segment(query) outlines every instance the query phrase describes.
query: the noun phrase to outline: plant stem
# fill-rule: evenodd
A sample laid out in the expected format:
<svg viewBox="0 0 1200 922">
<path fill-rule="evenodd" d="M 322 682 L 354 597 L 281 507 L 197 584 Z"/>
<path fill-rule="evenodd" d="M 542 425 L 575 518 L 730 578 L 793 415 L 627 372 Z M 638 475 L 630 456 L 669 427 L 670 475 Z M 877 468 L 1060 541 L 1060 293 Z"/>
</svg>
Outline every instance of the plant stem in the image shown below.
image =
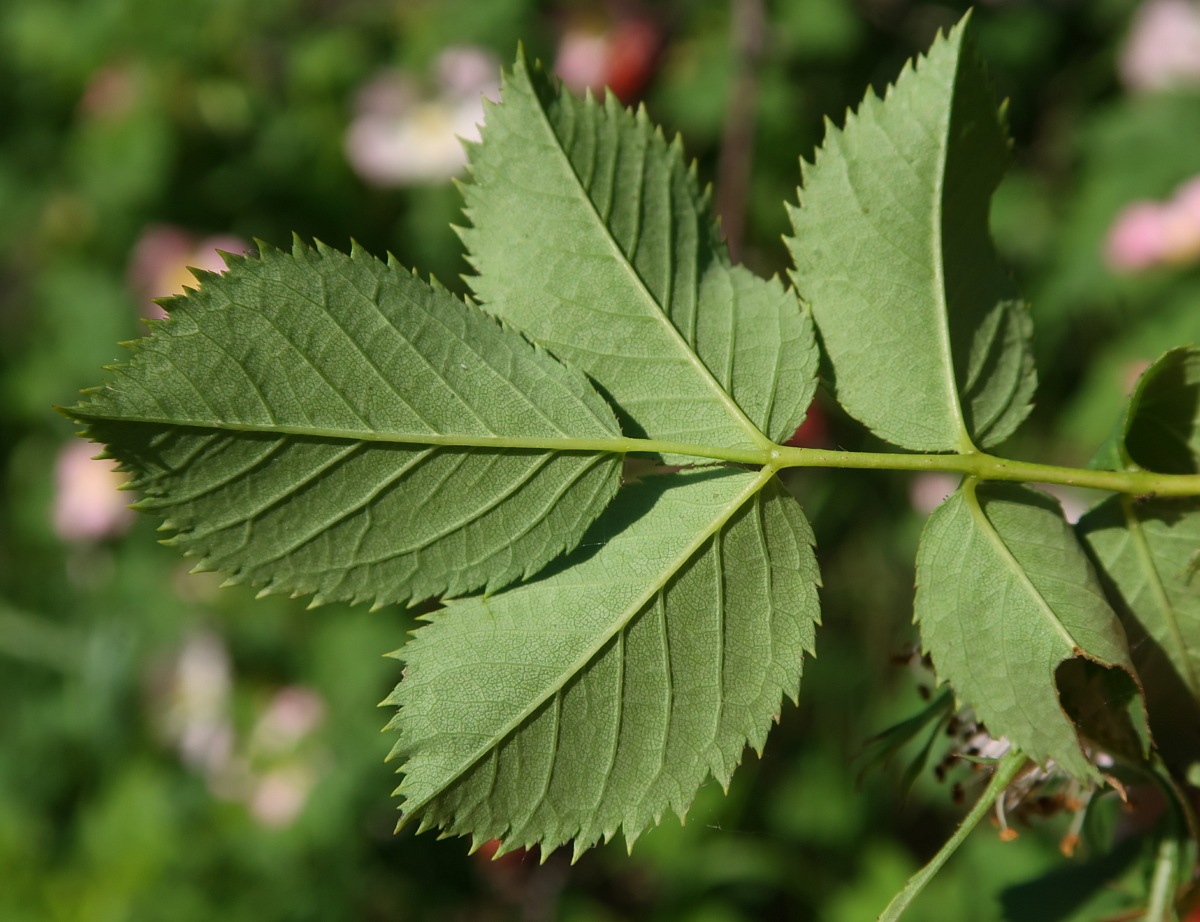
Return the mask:
<svg viewBox="0 0 1200 922">
<path fill-rule="evenodd" d="M 1150 898 L 1144 918 L 1146 922 L 1176 922 L 1178 917 L 1175 911 L 1175 895 L 1177 884 L 1179 853 L 1179 840 L 1168 834 L 1160 842 L 1156 857 L 1150 891 Z"/>
<path fill-rule="evenodd" d="M 735 262 L 741 261 L 741 246 L 745 224 L 746 205 L 752 170 L 755 118 L 758 105 L 759 83 L 758 72 L 766 46 L 767 24 L 764 0 L 730 0 L 731 31 L 736 64 L 734 81 L 730 91 L 730 101 L 727 106 L 718 164 L 717 195 L 716 209 L 730 254 Z"/>
<path fill-rule="evenodd" d="M 1141 496 L 1200 496 L 1200 474 L 1162 474 L 1145 471 L 1109 471 L 1075 468 L 1004 459 L 984 453 L 962 454 L 913 454 L 831 451 L 816 449 L 780 447 L 771 461 L 776 467 L 816 467 L 947 472 L 976 477 L 982 480 L 1032 482 L 1088 488 Z"/>
<path fill-rule="evenodd" d="M 1200 496 L 1200 474 L 1162 474 L 1146 471 L 1109 471 L 1084 469 L 1011 460 L 980 452 L 911 454 L 898 452 L 858 452 L 791 447 L 771 443 L 759 434 L 766 447 L 725 447 L 695 443 L 623 437 L 619 435 L 580 438 L 535 436 L 521 437 L 383 431 L 266 424 L 248 424 L 209 420 L 192 422 L 146 417 L 121 417 L 122 422 L 144 422 L 169 426 L 360 442 L 472 448 L 499 451 L 524 450 L 592 453 L 685 455 L 694 458 L 778 469 L 793 468 L 826 468 L 946 472 L 975 477 L 981 480 L 1028 482 L 1074 486 L 1140 496 L 1181 497 Z M 103 416 L 91 417 L 75 408 L 69 415 L 86 425 L 105 420 Z"/>
<path fill-rule="evenodd" d="M 1006 788 L 1029 761 L 1024 754 L 1014 749 L 1009 751 L 996 765 L 992 778 L 984 792 L 952 836 L 923 868 L 909 878 L 905 886 L 893 899 L 879 917 L 879 922 L 896 922 L 934 876 L 1003 793 Z"/>
</svg>

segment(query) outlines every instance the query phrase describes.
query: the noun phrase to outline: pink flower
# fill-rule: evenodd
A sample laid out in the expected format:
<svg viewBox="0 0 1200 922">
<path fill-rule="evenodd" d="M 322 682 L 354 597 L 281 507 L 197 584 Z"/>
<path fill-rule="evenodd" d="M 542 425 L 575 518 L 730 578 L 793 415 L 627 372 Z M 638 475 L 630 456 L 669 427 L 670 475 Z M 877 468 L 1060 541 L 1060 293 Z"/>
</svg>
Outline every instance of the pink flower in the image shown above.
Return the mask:
<svg viewBox="0 0 1200 922">
<path fill-rule="evenodd" d="M 74 439 L 60 450 L 55 469 L 55 493 L 52 514 L 54 530 L 65 541 L 99 540 L 120 535 L 129 527 L 134 513 L 128 508 L 129 496 L 119 491 L 128 478 L 118 471 L 114 460 L 93 458 L 99 450 L 98 446 Z"/>
<path fill-rule="evenodd" d="M 579 20 L 569 23 L 560 37 L 556 54 L 555 71 L 568 89 L 577 94 L 589 90 L 596 94 L 609 88 L 621 102 L 628 104 L 639 97 L 653 74 L 663 43 L 662 30 L 648 15 L 630 10 L 620 14 L 610 23 Z"/>
<path fill-rule="evenodd" d="M 445 49 L 434 64 L 436 90 L 427 94 L 416 77 L 404 71 L 383 71 L 360 90 L 356 106 L 357 112 L 345 136 L 345 152 L 353 168 L 365 181 L 381 187 L 443 182 L 462 172 L 467 156 L 460 140 L 479 141 L 479 124 L 484 120 L 483 98 L 499 99 L 500 68 L 497 60 L 488 51 L 470 46 L 456 46 Z"/>
<path fill-rule="evenodd" d="M 241 796 L 253 817 L 262 825 L 273 828 L 282 828 L 291 824 L 301 813 L 321 773 L 324 751 L 320 746 L 305 745 L 324 720 L 326 709 L 324 699 L 314 690 L 303 686 L 293 685 L 282 688 L 273 697 L 256 722 L 246 748 L 246 764 L 249 768 L 248 786 Z"/>
<path fill-rule="evenodd" d="M 134 247 L 129 263 L 128 280 L 140 302 L 143 316 L 157 318 L 165 316 L 162 308 L 153 303 L 155 299 L 181 294 L 188 287 L 197 288 L 192 268 L 214 272 L 225 271 L 226 265 L 219 252 L 239 254 L 252 250 L 252 246 L 241 238 L 231 235 L 199 236 L 175 225 L 150 225 L 144 229 Z"/>
<path fill-rule="evenodd" d="M 258 778 L 248 799 L 248 805 L 251 815 L 262 825 L 269 828 L 280 829 L 291 825 L 302 811 L 317 779 L 315 770 L 303 763 L 289 763 L 266 772 Z"/>
<path fill-rule="evenodd" d="M 919 473 L 910 481 L 909 496 L 911 507 L 921 515 L 929 515 L 941 505 L 944 500 L 957 490 L 961 478 L 951 473 Z"/>
<path fill-rule="evenodd" d="M 1123 81 L 1132 91 L 1145 92 L 1179 86 L 1200 84 L 1200 5 L 1190 0 L 1146 0 L 1135 13 L 1120 59 L 1119 68 Z"/>
<path fill-rule="evenodd" d="M 580 28 L 570 28 L 562 36 L 558 45 L 555 66 L 555 72 L 571 92 L 579 94 L 586 90 L 598 92 L 604 89 L 607 83 L 610 48 L 610 37 L 608 33 Z"/>
<path fill-rule="evenodd" d="M 1162 204 L 1151 202 L 1136 202 L 1122 211 L 1110 229 L 1106 244 L 1106 258 L 1110 266 L 1118 271 L 1129 272 L 1144 269 L 1159 262 L 1165 250 L 1165 208 Z"/>
<path fill-rule="evenodd" d="M 308 736 L 323 722 L 325 714 L 325 702 L 318 693 L 306 687 L 294 685 L 285 687 L 276 693 L 255 726 L 250 745 L 253 750 L 267 754 L 286 753 Z"/>
<path fill-rule="evenodd" d="M 128 116 L 138 103 L 141 88 L 132 68 L 123 64 L 110 64 L 99 69 L 92 74 L 79 103 L 80 112 L 89 118 L 117 120 Z"/>
<path fill-rule="evenodd" d="M 1120 213 L 1111 227 L 1105 245 L 1105 260 L 1115 272 L 1133 272 L 1161 265 L 1184 265 L 1200 260 L 1200 177 L 1196 177 L 1180 187 L 1169 201 L 1162 203 L 1144 201 L 1131 204 Z"/>
<path fill-rule="evenodd" d="M 192 634 L 169 664 L 151 673 L 148 689 L 154 721 L 162 740 L 178 752 L 181 762 L 206 779 L 211 794 L 219 799 L 242 804 L 255 821 L 270 828 L 285 828 L 299 816 L 328 761 L 327 751 L 313 735 L 325 719 L 326 702 L 315 690 L 294 684 L 278 690 L 261 710 L 249 735 L 239 734 L 234 724 L 236 686 L 232 663 L 224 640 L 215 633 L 204 631 Z"/>
</svg>

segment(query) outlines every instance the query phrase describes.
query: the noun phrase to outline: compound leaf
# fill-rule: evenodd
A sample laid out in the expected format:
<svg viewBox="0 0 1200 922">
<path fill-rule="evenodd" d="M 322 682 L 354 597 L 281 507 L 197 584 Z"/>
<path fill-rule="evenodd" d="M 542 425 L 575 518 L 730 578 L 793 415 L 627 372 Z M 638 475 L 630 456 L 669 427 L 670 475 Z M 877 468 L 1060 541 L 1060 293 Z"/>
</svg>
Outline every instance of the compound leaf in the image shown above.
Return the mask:
<svg viewBox="0 0 1200 922">
<path fill-rule="evenodd" d="M 1098 773 L 1082 749 L 1077 730 L 1060 703 L 1056 672 L 1062 664 L 1079 657 L 1103 667 L 1118 667 L 1133 675 L 1122 629 L 1084 552 L 1053 498 L 1029 487 L 968 481 L 930 516 L 918 550 L 915 610 L 925 649 L 932 657 L 940 679 L 949 682 L 960 701 L 972 707 L 994 737 L 1006 736 L 1013 745 L 1043 764 L 1052 759 L 1076 778 L 1098 778 Z"/>
<path fill-rule="evenodd" d="M 386 265 L 356 249 L 351 256 L 297 242 L 290 254 L 264 247 L 259 258 L 227 257 L 229 272 L 201 275 L 202 288 L 168 302 L 169 319 L 153 325 L 152 335 L 135 343 L 130 362 L 110 368 L 111 380 L 69 411 L 134 474 L 142 509 L 163 516 L 176 544 L 200 563 L 272 592 L 315 593 L 315 602 L 374 600 L 377 604 L 502 585 L 534 571 L 577 542 L 617 489 L 621 461 L 610 449 L 621 436 L 611 409 L 582 376 L 469 305 L 392 263 Z"/>
<path fill-rule="evenodd" d="M 643 111 L 628 112 L 609 94 L 603 102 L 577 99 L 553 86 L 545 74 L 519 56 L 502 89 L 503 104 L 489 107 L 480 145 L 470 148 L 470 182 L 463 188 L 469 227 L 460 231 L 477 274 L 468 280 L 486 307 L 589 375 L 615 404 L 629 433 L 656 439 L 757 449 L 789 437 L 802 420 L 815 388 L 817 353 L 811 319 L 777 280 L 764 280 L 730 263 L 693 172 L 685 166 L 680 141 L 668 144 Z"/>
<path fill-rule="evenodd" d="M 560 571 L 492 596 L 451 601 L 397 655 L 406 661 L 405 677 L 387 702 L 400 707 L 391 725 L 399 730 L 404 819 L 483 841 L 499 837 L 503 850 L 540 843 L 544 854 L 574 837 L 576 854 L 622 829 L 629 844 L 669 808 L 682 816 L 708 773 L 726 785 L 747 743 L 760 750 L 784 695 L 797 697 L 803 652 L 811 650 L 818 609 L 811 531 L 797 503 L 767 469 L 759 473 L 730 470 L 687 472 L 625 488 L 596 524 L 583 544 Z"/>
<path fill-rule="evenodd" d="M 795 235 L 789 239 L 797 291 L 811 306 L 833 376 L 838 400 L 851 415 L 894 444 L 914 450 L 963 452 L 1003 441 L 1028 414 L 1036 380 L 1029 338 L 1032 331 L 1027 309 L 996 259 L 988 231 L 988 202 L 1005 169 L 1009 151 L 1006 127 L 997 111 L 986 72 L 971 45 L 965 19 L 913 66 L 908 66 L 882 100 L 870 92 L 840 131 L 831 125 L 812 165 L 803 163 L 799 207 L 790 210 Z"/>
</svg>

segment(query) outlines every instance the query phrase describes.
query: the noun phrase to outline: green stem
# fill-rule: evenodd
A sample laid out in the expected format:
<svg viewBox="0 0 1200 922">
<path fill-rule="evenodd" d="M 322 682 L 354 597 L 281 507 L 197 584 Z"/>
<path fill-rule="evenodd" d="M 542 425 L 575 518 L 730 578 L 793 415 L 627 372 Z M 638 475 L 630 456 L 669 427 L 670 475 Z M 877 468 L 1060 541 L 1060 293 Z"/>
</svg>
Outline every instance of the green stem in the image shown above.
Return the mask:
<svg viewBox="0 0 1200 922">
<path fill-rule="evenodd" d="M 1175 911 L 1175 896 L 1177 885 L 1180 845 L 1179 840 L 1168 834 L 1160 842 L 1155 861 L 1149 900 L 1144 918 L 1145 922 L 1176 922 L 1178 917 Z"/>
<path fill-rule="evenodd" d="M 1145 471 L 1101 471 L 1010 460 L 983 453 L 910 454 L 895 452 L 854 452 L 771 445 L 764 447 L 724 447 L 682 442 L 609 436 L 591 438 L 482 436 L 345 429 L 255 423 L 251 424 L 208 420 L 186 421 L 147 417 L 112 419 L 89 416 L 77 408 L 66 412 L 85 424 L 142 422 L 166 426 L 328 439 L 351 442 L 369 442 L 487 449 L 684 456 L 760 467 L 787 468 L 828 468 L 944 472 L 975 477 L 982 480 L 1032 482 L 1089 488 L 1139 496 L 1183 497 L 1200 495 L 1200 474 L 1161 474 Z"/>
<path fill-rule="evenodd" d="M 896 922 L 908 907 L 961 844 L 1028 762 L 1028 757 L 1016 750 L 1011 750 L 997 763 L 988 786 L 951 838 L 947 841 L 927 865 L 910 877 L 905 886 L 893 899 L 879 917 L 879 922 Z"/>
<path fill-rule="evenodd" d="M 1088 488 L 1141 496 L 1200 496 L 1200 475 L 1161 474 L 1145 471 L 1110 471 L 1083 469 L 1005 459 L 983 453 L 963 454 L 912 454 L 834 451 L 801 448 L 781 447 L 773 453 L 772 463 L 779 467 L 813 467 L 946 472 L 975 477 L 982 480 L 1032 482 Z"/>
</svg>

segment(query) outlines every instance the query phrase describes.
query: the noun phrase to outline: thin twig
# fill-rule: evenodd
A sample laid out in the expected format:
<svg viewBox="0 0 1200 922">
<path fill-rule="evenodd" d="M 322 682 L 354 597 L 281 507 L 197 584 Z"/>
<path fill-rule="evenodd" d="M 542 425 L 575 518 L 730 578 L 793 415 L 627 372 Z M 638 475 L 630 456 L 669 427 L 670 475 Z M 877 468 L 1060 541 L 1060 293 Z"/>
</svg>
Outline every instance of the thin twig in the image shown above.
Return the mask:
<svg viewBox="0 0 1200 922">
<path fill-rule="evenodd" d="M 956 831 L 929 863 L 910 878 L 903 889 L 891 902 L 879 917 L 880 922 L 895 922 L 903 913 L 966 838 L 972 829 L 1002 796 L 1005 789 L 1030 761 L 1024 754 L 1016 750 L 1010 750 L 997 764 L 988 787 Z"/>
<path fill-rule="evenodd" d="M 717 206 L 723 233 L 732 257 L 736 260 L 740 258 L 746 218 L 748 194 L 753 157 L 755 120 L 759 87 L 758 70 L 764 52 L 766 36 L 766 13 L 762 0 L 731 0 L 731 22 L 735 56 L 735 75 L 726 115 L 718 165 Z"/>
</svg>

